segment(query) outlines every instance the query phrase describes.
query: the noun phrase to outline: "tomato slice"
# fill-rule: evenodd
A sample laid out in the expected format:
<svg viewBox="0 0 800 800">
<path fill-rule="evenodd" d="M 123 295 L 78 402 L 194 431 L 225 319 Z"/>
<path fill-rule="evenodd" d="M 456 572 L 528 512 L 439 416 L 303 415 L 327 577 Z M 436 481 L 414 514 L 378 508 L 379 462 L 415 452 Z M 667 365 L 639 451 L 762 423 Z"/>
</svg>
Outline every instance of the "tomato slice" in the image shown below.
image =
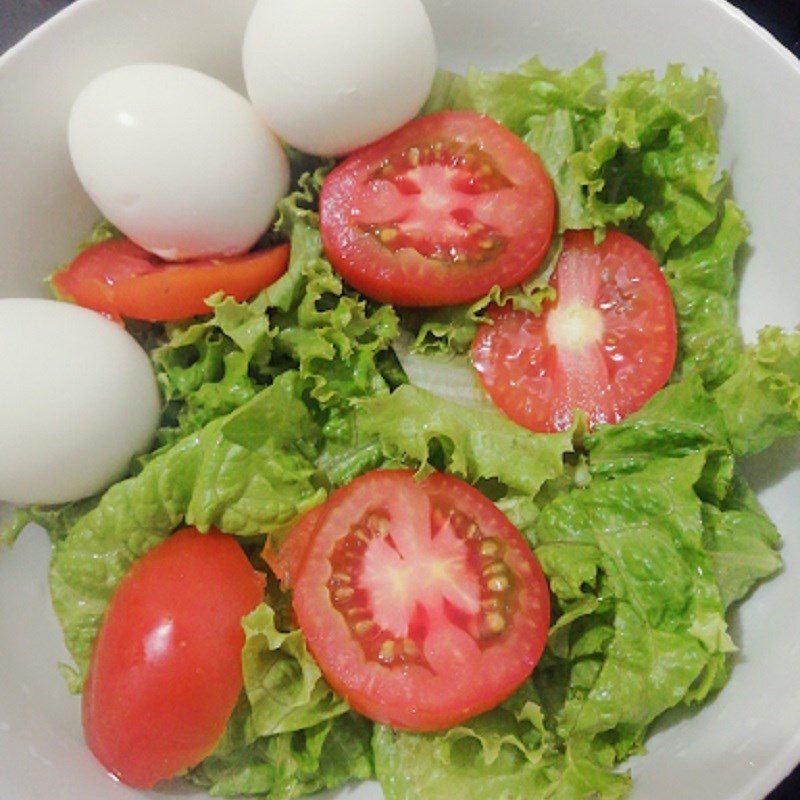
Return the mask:
<svg viewBox="0 0 800 800">
<path fill-rule="evenodd" d="M 505 288 L 520 282 L 537 268 L 549 249 L 555 221 L 555 195 L 541 160 L 518 137 L 488 117 L 465 111 L 447 111 L 414 120 L 391 135 L 352 154 L 329 174 L 324 183 L 320 200 L 320 225 L 324 249 L 335 269 L 358 290 L 378 301 L 411 306 L 431 306 L 466 303 L 481 297 L 495 285 Z"/>
<path fill-rule="evenodd" d="M 123 783 L 146 789 L 198 763 L 212 751 L 224 730 L 243 686 L 241 662 L 244 634 L 240 620 L 263 600 L 264 578 L 255 571 L 234 539 L 214 531 L 204 535 L 189 527 L 164 540 L 135 563 L 114 594 L 95 645 L 83 696 L 83 724 L 87 744 L 100 763 Z"/>
<path fill-rule="evenodd" d="M 541 568 L 521 535 L 497 507 L 473 487 L 450 475 L 434 474 L 419 483 L 409 470 L 368 472 L 331 496 L 295 580 L 293 607 L 311 651 L 330 685 L 357 711 L 378 722 L 413 730 L 433 730 L 448 727 L 496 706 L 526 680 L 543 651 L 549 624 L 549 593 Z"/>
<path fill-rule="evenodd" d="M 66 269 L 54 275 L 52 282 L 59 296 L 105 314 L 118 321 L 123 317 L 153 322 L 178 320 L 211 312 L 204 299 L 221 290 L 241 302 L 277 280 L 286 271 L 290 246 L 284 245 L 238 257 L 173 264 L 167 263 L 127 239 L 115 239 L 96 244 L 79 254 Z"/>
<path fill-rule="evenodd" d="M 592 231 L 574 231 L 566 233 L 563 250 L 551 281 L 558 298 L 541 316 L 507 307 L 491 310 L 491 323 L 480 327 L 472 345 L 472 360 L 491 399 L 509 418 L 534 431 L 562 431 L 572 424 L 576 408 L 586 412 L 591 429 L 602 423 L 615 423 L 639 408 L 668 381 L 676 356 L 676 317 L 670 291 L 658 265 L 647 249 L 627 235 L 610 230 L 602 244 L 595 246 Z"/>
</svg>

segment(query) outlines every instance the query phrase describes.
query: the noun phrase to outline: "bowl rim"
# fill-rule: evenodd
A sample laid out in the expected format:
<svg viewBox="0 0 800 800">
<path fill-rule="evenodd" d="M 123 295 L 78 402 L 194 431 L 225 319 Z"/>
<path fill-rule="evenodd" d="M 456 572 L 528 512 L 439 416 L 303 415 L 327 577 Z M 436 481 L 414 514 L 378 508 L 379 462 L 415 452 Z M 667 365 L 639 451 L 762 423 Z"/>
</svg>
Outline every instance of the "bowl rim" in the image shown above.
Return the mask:
<svg viewBox="0 0 800 800">
<path fill-rule="evenodd" d="M 740 786 L 730 800 L 762 800 L 800 765 L 800 725 L 794 736 L 785 742 L 783 747 L 773 753 L 773 757 L 764 768 L 754 775 L 750 781 Z M 697 4 L 724 14 L 753 35 L 778 58 L 785 68 L 789 69 L 800 81 L 800 58 L 770 32 L 740 9 L 726 0 L 694 0 Z M 40 39 L 48 35 L 68 18 L 81 15 L 88 8 L 108 2 L 108 0 L 75 0 L 61 9 L 30 31 L 0 55 L 0 72 L 30 46 L 35 46 Z"/>
</svg>

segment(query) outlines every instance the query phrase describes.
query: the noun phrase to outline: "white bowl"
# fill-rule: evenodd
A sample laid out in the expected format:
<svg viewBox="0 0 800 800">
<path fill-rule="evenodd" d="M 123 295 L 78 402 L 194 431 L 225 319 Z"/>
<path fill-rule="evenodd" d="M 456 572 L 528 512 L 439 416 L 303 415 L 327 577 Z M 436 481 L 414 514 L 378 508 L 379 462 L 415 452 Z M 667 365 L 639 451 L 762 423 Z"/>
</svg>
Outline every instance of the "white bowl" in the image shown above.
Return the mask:
<svg viewBox="0 0 800 800">
<path fill-rule="evenodd" d="M 427 0 L 445 67 L 512 66 L 535 52 L 554 66 L 574 66 L 598 48 L 606 51 L 611 72 L 637 67 L 663 68 L 668 62 L 685 62 L 693 71 L 707 65 L 719 73 L 726 103 L 721 143 L 723 165 L 733 169 L 735 193 L 754 227 L 742 288 L 741 322 L 748 339 L 767 322 L 792 327 L 800 320 L 800 194 L 800 63 L 771 37 L 721 0 Z M 98 216 L 71 171 L 65 136 L 67 113 L 77 92 L 100 71 L 134 61 L 163 60 L 205 70 L 241 90 L 240 41 L 252 0 L 79 0 L 0 59 L 0 296 L 44 295 L 41 279 L 70 253 Z M 786 572 L 758 590 L 737 615 L 733 631 L 742 651 L 730 682 L 713 703 L 676 724 L 662 725 L 649 742 L 649 753 L 633 763 L 635 800 L 760 800 L 800 759 L 800 519 L 797 514 L 800 491 L 800 444 L 796 438 L 746 465 L 763 502 L 785 539 Z M 28 531 L 13 552 L 0 556 L 0 800 L 30 800 L 53 796 L 66 800 L 118 800 L 177 793 L 205 797 L 180 786 L 145 795 L 112 783 L 83 747 L 77 699 L 67 695 L 55 665 L 66 657 L 46 586 L 48 547 L 44 534 Z M 377 798 L 381 793 L 373 784 L 343 791 L 348 797 Z"/>
</svg>

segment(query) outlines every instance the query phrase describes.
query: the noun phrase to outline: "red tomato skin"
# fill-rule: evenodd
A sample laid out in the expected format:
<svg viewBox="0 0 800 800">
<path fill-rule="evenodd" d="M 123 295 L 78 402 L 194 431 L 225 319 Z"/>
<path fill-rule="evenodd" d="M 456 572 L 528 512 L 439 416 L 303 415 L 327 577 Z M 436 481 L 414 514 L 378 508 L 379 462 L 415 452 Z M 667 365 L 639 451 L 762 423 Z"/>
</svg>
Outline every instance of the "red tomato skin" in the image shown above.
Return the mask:
<svg viewBox="0 0 800 800">
<path fill-rule="evenodd" d="M 236 541 L 213 530 L 204 535 L 188 527 L 163 540 L 132 566 L 113 596 L 93 650 L 89 673 L 84 688 L 82 713 L 85 738 L 92 753 L 112 775 L 127 785 L 146 789 L 198 763 L 212 751 L 223 732 L 242 689 L 241 653 L 245 638 L 240 620 L 263 600 L 264 578 L 255 572 Z"/>
<path fill-rule="evenodd" d="M 495 285 L 505 288 L 519 283 L 534 271 L 547 253 L 552 239 L 556 218 L 555 195 L 549 178 L 539 158 L 516 136 L 491 118 L 468 111 L 445 111 L 413 120 L 392 134 L 353 153 L 326 177 L 320 199 L 320 228 L 324 249 L 333 266 L 347 282 L 369 297 L 380 302 L 419 307 L 462 304 L 481 298 Z M 422 145 L 437 138 L 474 142 L 494 159 L 498 168 L 511 179 L 515 193 L 505 209 L 504 222 L 508 229 L 508 241 L 502 253 L 486 265 L 441 263 L 411 250 L 400 250 L 390 256 L 375 238 L 357 230 L 353 220 L 359 215 L 352 202 L 360 185 L 368 179 L 388 153 L 401 151 L 410 146 Z"/>
<path fill-rule="evenodd" d="M 324 515 L 326 505 L 322 504 L 303 513 L 277 549 L 268 537 L 262 552 L 262 556 L 272 571 L 279 580 L 284 591 L 288 591 L 292 586 L 298 574 L 314 536 Z"/>
<path fill-rule="evenodd" d="M 495 404 L 514 422 L 536 432 L 555 432 L 571 427 L 576 409 L 584 410 L 590 430 L 601 424 L 615 424 L 643 406 L 648 399 L 669 381 L 677 352 L 677 325 L 671 291 L 655 259 L 643 245 L 621 232 L 609 230 L 600 246 L 595 245 L 592 230 L 567 231 L 560 259 L 551 280 L 558 299 L 539 316 L 507 307 L 490 309 L 491 322 L 480 326 L 472 345 L 472 360 L 481 381 Z M 588 305 L 601 312 L 604 330 L 597 347 L 576 356 L 560 349 L 550 338 L 547 323 L 551 314 L 574 299 L 573 294 L 592 298 Z M 571 265 L 571 278 L 564 278 L 565 265 Z M 574 267 L 583 267 L 583 276 Z"/>
<path fill-rule="evenodd" d="M 119 322 L 123 317 L 152 322 L 175 321 L 212 312 L 204 300 L 220 290 L 241 303 L 277 280 L 286 271 L 289 255 L 288 244 L 238 257 L 169 264 L 127 239 L 114 239 L 96 244 L 79 254 L 67 268 L 53 276 L 51 283 L 59 296 L 106 315 Z"/>
<path fill-rule="evenodd" d="M 445 729 L 495 707 L 523 684 L 541 657 L 549 630 L 550 604 L 548 585 L 539 563 L 521 535 L 500 510 L 475 488 L 453 476 L 435 472 L 418 484 L 413 472 L 406 470 L 379 470 L 367 473 L 332 494 L 325 505 L 327 510 L 307 551 L 294 587 L 293 608 L 309 647 L 330 686 L 355 710 L 374 721 L 401 729 L 424 732 Z M 454 500 L 508 548 L 507 562 L 513 566 L 520 587 L 513 603 L 516 612 L 507 632 L 494 643 L 486 646 L 478 663 L 454 663 L 451 670 L 433 675 L 428 667 L 413 665 L 390 668 L 365 658 L 343 616 L 332 608 L 325 586 L 332 572 L 327 558 L 337 536 L 332 532 L 346 530 L 342 522 L 364 510 L 364 498 L 390 497 L 398 486 L 421 486 L 430 498 L 446 502 Z"/>
</svg>

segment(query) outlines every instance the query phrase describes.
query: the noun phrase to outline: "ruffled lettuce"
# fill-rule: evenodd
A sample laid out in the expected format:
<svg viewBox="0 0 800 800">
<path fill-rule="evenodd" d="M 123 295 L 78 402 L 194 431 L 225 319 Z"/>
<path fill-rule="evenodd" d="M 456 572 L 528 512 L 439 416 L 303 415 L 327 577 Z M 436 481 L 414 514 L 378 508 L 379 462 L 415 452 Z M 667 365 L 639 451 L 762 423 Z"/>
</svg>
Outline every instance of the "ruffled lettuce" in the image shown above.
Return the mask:
<svg viewBox="0 0 800 800">
<path fill-rule="evenodd" d="M 678 351 L 675 370 L 676 375 L 699 374 L 706 385 L 712 388 L 725 381 L 735 370 L 743 348 L 742 339 L 737 322 L 737 310 L 735 261 L 737 253 L 747 237 L 748 229 L 742 211 L 732 201 L 726 201 L 722 206 L 715 224 L 696 238 L 689 247 L 683 248 L 667 261 L 664 271 L 671 290 L 678 324 Z"/>
<path fill-rule="evenodd" d="M 532 797 L 554 800 L 581 800 L 589 796 L 601 800 L 618 800 L 626 796 L 630 785 L 629 776 L 613 773 L 584 747 L 559 747 L 554 735 L 546 729 L 543 712 L 533 685 L 529 681 L 523 688 L 496 709 L 442 733 L 420 734 L 396 731 L 386 726 L 377 726 L 372 744 L 375 756 L 375 770 L 387 800 L 413 800 L 422 796 L 434 800 L 454 797 L 475 798 L 493 797 L 499 800 L 521 800 Z"/>
<path fill-rule="evenodd" d="M 725 676 L 726 654 L 735 649 L 727 631 L 724 606 L 703 541 L 702 504 L 694 489 L 703 471 L 706 455 L 700 454 L 652 462 L 638 472 L 592 482 L 591 486 L 560 496 L 543 509 L 535 525 L 534 549 L 550 581 L 560 619 L 551 633 L 550 661 L 542 666 L 542 678 L 560 698 L 551 708 L 559 735 L 565 742 L 582 741 L 603 759 L 621 759 L 640 749 L 648 726 L 659 715 L 676 704 L 700 701 Z"/>
<path fill-rule="evenodd" d="M 738 455 L 760 452 L 780 438 L 800 433 L 800 329 L 786 333 L 773 325 L 760 331 L 757 344 L 748 348 L 738 361 L 734 371 L 713 394 L 725 421 L 733 450 Z"/>
<path fill-rule="evenodd" d="M 288 625 L 286 630 L 278 630 L 274 608 L 267 603 L 263 603 L 242 620 L 246 638 L 242 656 L 244 687 L 249 713 L 244 723 L 249 739 L 301 730 L 348 712 L 348 705 L 332 691 L 323 678 L 318 666 L 308 651 L 303 635 L 298 628 Z"/>
<path fill-rule="evenodd" d="M 251 301 L 240 303 L 220 295 L 209 302 L 215 313 L 205 321 L 170 327 L 168 343 L 154 350 L 152 356 L 167 409 L 159 441 L 167 445 L 240 406 L 287 369 L 297 370 L 306 383 L 313 399 L 326 410 L 347 405 L 352 398 L 389 391 L 382 370 L 389 346 L 398 333 L 398 320 L 391 306 L 375 306 L 346 288 L 323 255 L 315 208 L 325 169 L 303 175 L 296 191 L 280 202 L 276 232 L 291 241 L 291 258 L 286 274 Z"/>
<path fill-rule="evenodd" d="M 601 428 L 586 439 L 592 475 L 605 478 L 640 472 L 650 464 L 703 453 L 705 462 L 694 488 L 703 501 L 703 542 L 711 557 L 711 563 L 725 607 L 745 596 L 757 583 L 778 571 L 781 565 L 778 534 L 742 477 L 736 472 L 734 454 L 740 429 L 729 419 L 731 406 L 723 393 L 707 391 L 697 373 L 657 393 L 642 409 L 619 424 Z M 731 379 L 742 393 L 737 419 L 749 410 L 761 419 L 772 440 L 778 431 L 795 432 L 800 429 L 796 419 L 783 406 L 770 406 L 761 394 L 758 381 Z M 789 377 L 778 369 L 776 376 L 766 369 L 762 378 L 769 387 L 773 378 L 782 387 Z M 736 374 L 751 374 L 750 364 L 745 360 Z M 773 368 L 782 364 L 781 358 L 767 361 Z M 775 330 L 773 344 L 784 340 Z M 776 419 L 781 425 L 772 427 Z"/>
<path fill-rule="evenodd" d="M 774 525 L 765 513 L 754 494 L 741 476 L 736 475 L 722 506 L 706 504 L 703 509 L 704 531 L 704 545 L 711 557 L 711 564 L 723 603 L 727 607 L 746 597 L 759 582 L 777 573 L 783 567 L 779 553 L 780 537 Z"/>
<path fill-rule="evenodd" d="M 250 741 L 241 732 L 240 718 L 248 712 L 239 707 L 215 752 L 186 774 L 187 779 L 205 788 L 215 797 L 257 797 L 263 800 L 285 800 L 340 786 L 345 781 L 370 779 L 373 774 L 373 759 L 370 744 L 372 726 L 367 720 L 352 714 L 342 715 L 294 732 L 262 737 Z"/>
<path fill-rule="evenodd" d="M 473 483 L 492 478 L 517 493 L 535 495 L 545 482 L 562 475 L 564 454 L 572 450 L 571 432 L 556 434 L 536 434 L 519 427 L 494 409 L 468 409 L 437 397 L 416 386 L 402 386 L 389 396 L 370 399 L 360 405 L 358 427 L 365 435 L 377 437 L 387 459 L 423 469 L 436 468 L 462 477 Z"/>
</svg>

